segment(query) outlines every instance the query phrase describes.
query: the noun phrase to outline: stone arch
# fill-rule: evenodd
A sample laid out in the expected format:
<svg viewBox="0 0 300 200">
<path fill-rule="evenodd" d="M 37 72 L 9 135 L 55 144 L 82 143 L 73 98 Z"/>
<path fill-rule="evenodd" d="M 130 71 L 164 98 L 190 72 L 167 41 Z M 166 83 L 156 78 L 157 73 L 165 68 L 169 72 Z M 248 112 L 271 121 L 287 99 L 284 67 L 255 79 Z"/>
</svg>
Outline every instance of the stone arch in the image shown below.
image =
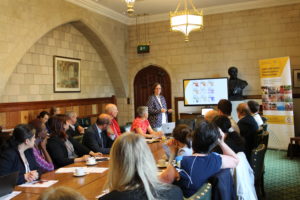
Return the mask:
<svg viewBox="0 0 300 200">
<path fill-rule="evenodd" d="M 111 80 L 117 97 L 127 97 L 126 85 L 120 71 L 122 61 L 118 58 L 119 56 L 112 50 L 114 46 L 112 41 L 110 41 L 109 35 L 105 35 L 105 34 L 101 32 L 103 30 L 95 27 L 99 27 L 99 23 L 93 20 L 75 17 L 77 13 L 75 12 L 70 15 L 61 15 L 58 17 L 49 17 L 44 21 L 36 24 L 32 27 L 30 27 L 29 31 L 25 34 L 16 38 L 16 44 L 14 48 L 8 54 L 1 69 L 3 73 L 0 74 L 0 95 L 2 95 L 3 91 L 8 80 L 18 63 L 28 50 L 42 37 L 47 33 L 52 30 L 64 24 L 71 23 L 75 28 L 79 29 L 81 33 L 89 40 L 101 58 Z M 80 30 L 81 28 L 84 30 Z"/>
<path fill-rule="evenodd" d="M 134 118 L 134 116 L 133 116 L 135 111 L 134 110 L 134 88 L 133 90 L 134 83 L 134 79 L 138 72 L 144 68 L 145 68 L 151 65 L 154 66 L 156 66 L 165 70 L 168 74 L 171 79 L 171 85 L 172 97 L 171 95 L 172 101 L 172 105 L 174 105 L 173 98 L 173 89 L 172 87 L 173 83 L 171 69 L 169 65 L 166 61 L 162 60 L 158 60 L 156 59 L 150 60 L 151 59 L 141 62 L 134 67 L 133 67 L 130 69 L 129 78 L 130 76 L 129 85 L 130 83 L 129 88 L 130 99 L 132 100 L 131 105 L 131 110 L 134 111 L 130 114 L 132 114 L 131 118 Z"/>
<path fill-rule="evenodd" d="M 167 63 L 168 62 L 160 61 L 153 61 L 151 62 L 147 62 L 139 63 L 136 67 L 132 68 L 130 75 L 130 86 L 131 92 L 134 82 L 134 78 L 141 69 L 142 71 L 142 69 L 152 65 L 163 69 L 167 72 L 170 77 L 172 77 L 171 69 Z M 171 81 L 172 83 L 172 80 Z"/>
</svg>

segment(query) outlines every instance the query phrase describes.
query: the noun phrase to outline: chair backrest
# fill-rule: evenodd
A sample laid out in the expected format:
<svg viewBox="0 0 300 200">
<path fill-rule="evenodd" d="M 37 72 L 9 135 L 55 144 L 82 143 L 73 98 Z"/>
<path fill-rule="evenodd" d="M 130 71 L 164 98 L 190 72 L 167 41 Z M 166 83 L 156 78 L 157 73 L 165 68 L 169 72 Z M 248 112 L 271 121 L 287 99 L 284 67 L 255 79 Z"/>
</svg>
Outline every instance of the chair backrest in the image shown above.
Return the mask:
<svg viewBox="0 0 300 200">
<path fill-rule="evenodd" d="M 266 148 L 268 148 L 269 134 L 269 132 L 267 131 L 265 131 L 262 136 L 263 137 L 262 140 L 262 144 L 265 144 L 266 146 Z"/>
<path fill-rule="evenodd" d="M 195 194 L 188 198 L 183 198 L 186 200 L 211 200 L 212 190 L 211 184 L 209 183 L 205 183 Z"/>
<path fill-rule="evenodd" d="M 180 124 L 185 124 L 189 126 L 189 129 L 190 127 L 193 131 L 195 128 L 195 119 L 178 119 L 176 123 L 176 126 Z"/>
<path fill-rule="evenodd" d="M 258 144 L 265 144 L 266 148 L 268 148 L 269 134 L 269 132 L 267 131 L 263 131 L 263 133 L 258 135 Z"/>
<path fill-rule="evenodd" d="M 89 127 L 91 124 L 91 118 L 90 117 L 86 117 L 84 118 L 77 118 L 77 121 L 80 126 L 85 127 Z"/>
<path fill-rule="evenodd" d="M 257 148 L 252 150 L 250 161 L 250 164 L 253 170 L 254 174 L 256 180 L 259 180 L 263 174 L 264 166 L 264 161 L 266 149 L 266 145 L 264 144 L 260 144 Z"/>
<path fill-rule="evenodd" d="M 78 142 L 82 144 L 83 136 L 84 135 L 80 135 L 78 136 L 74 136 L 73 139 L 74 139 Z"/>
<path fill-rule="evenodd" d="M 120 126 L 120 129 L 121 133 L 130 132 L 132 123 L 126 123 L 126 125 Z"/>
</svg>

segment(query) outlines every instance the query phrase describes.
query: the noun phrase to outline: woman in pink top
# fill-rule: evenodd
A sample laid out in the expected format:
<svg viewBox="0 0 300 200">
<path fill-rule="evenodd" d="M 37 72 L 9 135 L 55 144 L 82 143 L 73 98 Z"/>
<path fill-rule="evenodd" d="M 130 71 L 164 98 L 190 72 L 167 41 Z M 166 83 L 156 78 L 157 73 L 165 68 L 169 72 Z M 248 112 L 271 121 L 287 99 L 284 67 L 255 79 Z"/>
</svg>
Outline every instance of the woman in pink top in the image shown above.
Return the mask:
<svg viewBox="0 0 300 200">
<path fill-rule="evenodd" d="M 137 112 L 138 116 L 133 122 L 131 129 L 131 131 L 132 131 L 141 135 L 147 138 L 161 137 L 162 136 L 162 132 L 156 132 L 152 129 L 150 124 L 148 120 L 148 107 L 145 106 L 141 106 L 137 108 Z M 150 134 L 147 134 L 147 130 L 148 132 Z"/>
</svg>

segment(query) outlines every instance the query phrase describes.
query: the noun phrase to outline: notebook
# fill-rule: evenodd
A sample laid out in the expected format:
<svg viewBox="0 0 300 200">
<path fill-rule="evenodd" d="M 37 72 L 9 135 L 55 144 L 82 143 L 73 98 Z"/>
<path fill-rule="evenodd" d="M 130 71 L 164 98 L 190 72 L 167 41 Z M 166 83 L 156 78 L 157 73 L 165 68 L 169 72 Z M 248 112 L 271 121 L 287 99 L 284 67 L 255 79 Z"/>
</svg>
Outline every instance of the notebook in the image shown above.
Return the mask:
<svg viewBox="0 0 300 200">
<path fill-rule="evenodd" d="M 2 176 L 0 176 L 0 197 L 4 196 L 12 192 L 13 190 L 16 185 L 19 173 L 17 170 L 16 172 L 14 172 L 10 174 Z"/>
</svg>

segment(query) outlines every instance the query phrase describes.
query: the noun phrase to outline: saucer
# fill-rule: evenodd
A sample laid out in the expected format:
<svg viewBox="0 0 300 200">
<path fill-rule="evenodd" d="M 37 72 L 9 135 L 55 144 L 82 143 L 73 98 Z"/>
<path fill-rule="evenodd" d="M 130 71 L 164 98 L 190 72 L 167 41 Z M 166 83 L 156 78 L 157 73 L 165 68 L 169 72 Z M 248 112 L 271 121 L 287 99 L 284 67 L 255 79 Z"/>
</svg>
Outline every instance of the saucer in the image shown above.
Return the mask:
<svg viewBox="0 0 300 200">
<path fill-rule="evenodd" d="M 161 165 L 157 164 L 156 166 L 159 168 L 167 168 L 167 164 Z"/>
<path fill-rule="evenodd" d="M 97 162 L 93 163 L 86 163 L 87 166 L 92 166 L 97 164 Z"/>
<path fill-rule="evenodd" d="M 87 175 L 89 173 L 85 172 L 84 173 L 79 175 L 75 173 L 73 173 L 73 176 L 77 177 L 81 177 Z"/>
</svg>

